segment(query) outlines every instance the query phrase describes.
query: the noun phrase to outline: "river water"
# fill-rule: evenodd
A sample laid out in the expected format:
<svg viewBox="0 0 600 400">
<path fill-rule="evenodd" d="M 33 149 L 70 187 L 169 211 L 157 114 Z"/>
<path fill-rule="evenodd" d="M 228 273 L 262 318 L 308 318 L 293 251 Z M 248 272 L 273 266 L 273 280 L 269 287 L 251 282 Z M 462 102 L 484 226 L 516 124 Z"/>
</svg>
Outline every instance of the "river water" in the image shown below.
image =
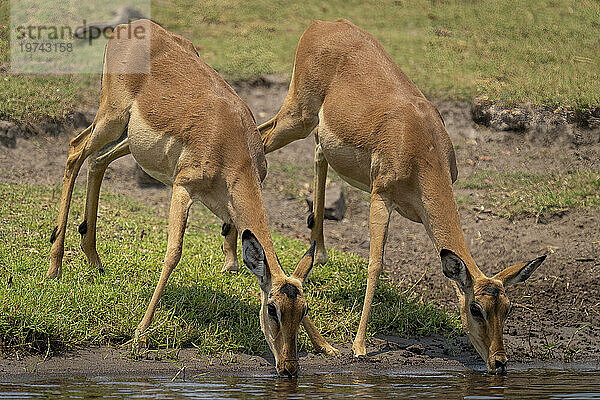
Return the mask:
<svg viewBox="0 0 600 400">
<path fill-rule="evenodd" d="M 96 399 L 100 398 L 115 399 L 127 398 L 148 399 L 204 399 L 277 398 L 285 399 L 390 398 L 443 399 L 600 399 L 600 371 L 568 371 L 541 369 L 540 370 L 512 371 L 505 376 L 494 376 L 479 372 L 456 372 L 394 373 L 362 375 L 355 372 L 341 373 L 322 373 L 303 376 L 297 379 L 279 378 L 271 376 L 227 376 L 217 377 L 210 375 L 189 377 L 185 380 L 168 377 L 81 377 L 34 380 L 0 384 L 0 399 Z"/>
</svg>

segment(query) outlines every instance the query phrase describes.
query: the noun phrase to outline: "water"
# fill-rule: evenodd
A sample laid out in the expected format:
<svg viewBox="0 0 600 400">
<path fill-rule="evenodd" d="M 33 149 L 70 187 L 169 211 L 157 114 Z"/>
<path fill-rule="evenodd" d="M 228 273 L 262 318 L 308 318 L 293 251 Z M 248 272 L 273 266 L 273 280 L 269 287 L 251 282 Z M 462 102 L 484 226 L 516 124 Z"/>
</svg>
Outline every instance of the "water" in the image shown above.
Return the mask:
<svg viewBox="0 0 600 400">
<path fill-rule="evenodd" d="M 600 371 L 529 370 L 525 371 L 514 371 L 505 376 L 493 376 L 477 372 L 434 372 L 410 374 L 397 373 L 368 375 L 354 373 L 326 373 L 304 376 L 297 379 L 278 378 L 270 376 L 199 376 L 183 380 L 171 381 L 171 377 L 152 377 L 120 378 L 116 377 L 76 378 L 62 378 L 0 384 L 0 399 L 112 399 L 130 398 L 137 399 L 208 399 L 270 398 L 285 399 L 388 398 L 449 399 L 600 399 Z"/>
</svg>

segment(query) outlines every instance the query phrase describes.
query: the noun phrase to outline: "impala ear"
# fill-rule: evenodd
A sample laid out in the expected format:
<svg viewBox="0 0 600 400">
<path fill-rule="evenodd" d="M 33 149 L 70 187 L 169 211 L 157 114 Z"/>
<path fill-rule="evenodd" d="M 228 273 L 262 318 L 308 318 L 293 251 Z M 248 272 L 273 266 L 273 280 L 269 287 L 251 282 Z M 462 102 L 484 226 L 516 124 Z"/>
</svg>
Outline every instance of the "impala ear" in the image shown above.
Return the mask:
<svg viewBox="0 0 600 400">
<path fill-rule="evenodd" d="M 444 275 L 450 279 L 454 280 L 459 286 L 460 290 L 464 292 L 467 285 L 471 283 L 472 281 L 471 277 L 465 264 L 460 257 L 450 250 L 446 249 L 441 249 L 440 256 Z"/>
<path fill-rule="evenodd" d="M 270 275 L 265 255 L 263 248 L 253 233 L 249 230 L 244 230 L 242 237 L 242 255 L 243 261 L 248 270 L 255 275 L 261 288 L 264 289 L 270 281 Z"/>
<path fill-rule="evenodd" d="M 310 248 L 304 255 L 299 262 L 295 270 L 292 275 L 294 277 L 298 279 L 303 282 L 307 279 L 312 269 L 314 261 L 314 256 L 316 245 L 316 241 L 313 241 Z"/>
<path fill-rule="evenodd" d="M 529 278 L 533 273 L 543 262 L 546 258 L 546 255 L 543 255 L 529 262 L 516 264 L 505 269 L 496 274 L 494 278 L 502 281 L 505 287 L 519 283 L 523 282 Z"/>
</svg>

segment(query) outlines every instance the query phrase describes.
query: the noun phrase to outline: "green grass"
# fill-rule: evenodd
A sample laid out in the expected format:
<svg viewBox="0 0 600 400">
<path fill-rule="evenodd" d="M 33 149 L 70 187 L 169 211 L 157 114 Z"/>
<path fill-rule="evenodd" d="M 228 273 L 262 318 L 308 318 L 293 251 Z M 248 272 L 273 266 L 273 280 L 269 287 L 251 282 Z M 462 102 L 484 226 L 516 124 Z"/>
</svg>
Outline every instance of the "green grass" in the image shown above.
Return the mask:
<svg viewBox="0 0 600 400">
<path fill-rule="evenodd" d="M 564 105 L 579 109 L 600 105 L 600 42 L 597 34 L 600 24 L 600 3 L 592 0 L 543 0 L 539 1 L 511 0 L 454 1 L 450 0 L 419 1 L 415 0 L 381 1 L 331 0 L 327 2 L 312 0 L 291 4 L 280 0 L 250 0 L 246 1 L 210 0 L 199 2 L 188 0 L 152 0 L 152 17 L 169 29 L 185 36 L 201 47 L 199 53 L 210 65 L 230 79 L 245 79 L 268 73 L 291 73 L 294 51 L 301 34 L 314 19 L 333 20 L 344 17 L 372 33 L 417 85 L 430 96 L 450 99 L 469 100 L 480 94 L 510 103 L 529 102 L 541 105 Z M 24 76 L 10 77 L 6 74 L 8 58 L 7 33 L 9 11 L 8 1 L 3 0 L 0 7 L 0 117 L 20 120 L 49 115 L 59 117 L 83 101 L 95 103 L 98 85 L 90 84 L 89 80 L 70 77 L 47 77 L 32 79 Z"/>
<path fill-rule="evenodd" d="M 518 172 L 510 173 L 488 170 L 479 171 L 467 178 L 457 181 L 456 186 L 458 188 L 473 190 L 482 192 L 485 205 L 499 215 L 510 218 L 522 215 L 533 215 L 538 216 L 546 212 L 552 212 L 572 208 L 581 208 L 588 207 L 600 210 L 600 173 L 593 171 L 578 171 L 541 174 Z M 470 200 L 462 196 L 457 203 L 466 203 Z"/>
<path fill-rule="evenodd" d="M 97 87 L 99 88 L 99 77 L 93 76 L 31 76 L 10 75 L 9 27 L 10 23 L 10 0 L 0 0 L 0 119 L 10 119 L 18 121 L 29 121 L 49 118 L 56 120 L 62 119 L 68 112 L 74 109 L 84 109 L 97 103 Z"/>
<path fill-rule="evenodd" d="M 78 345 L 125 343 L 130 339 L 145 310 L 158 279 L 166 245 L 166 221 L 150 208 L 125 196 L 103 193 L 101 199 L 98 248 L 108 273 L 102 275 L 88 266 L 81 250 L 76 227 L 81 218 L 83 190 L 76 188 L 68 228 L 62 279 L 45 281 L 50 246 L 48 238 L 55 223 L 58 192 L 48 187 L 0 184 L 0 351 L 58 351 Z M 219 353 L 227 351 L 262 352 L 266 347 L 258 322 L 259 290 L 254 278 L 246 271 L 233 275 L 219 273 L 223 257 L 220 249 L 221 241 L 217 220 L 201 206 L 195 206 L 186 235 L 182 260 L 172 275 L 150 328 L 149 343 L 153 346 L 197 346 L 202 353 Z M 311 316 L 322 333 L 334 343 L 351 341 L 358 325 L 366 280 L 367 262 L 359 257 L 331 250 L 328 266 L 315 268 L 306 287 Z M 457 317 L 421 300 L 419 296 L 400 284 L 393 283 L 384 276 L 377 287 L 369 334 L 423 335 L 456 332 L 459 324 Z M 284 267 L 289 273 L 306 250 L 306 243 L 274 235 L 274 245 Z M 307 347 L 308 337 L 303 333 L 300 340 L 301 346 Z"/>
<path fill-rule="evenodd" d="M 81 110 L 92 106 L 93 99 L 86 100 L 89 97 L 94 97 L 89 80 L 81 77 L 71 76 L 59 77 L 41 76 L 25 78 L 21 76 L 0 76 L 0 119 L 7 119 L 31 122 L 42 119 L 60 120 L 73 110 Z"/>
</svg>

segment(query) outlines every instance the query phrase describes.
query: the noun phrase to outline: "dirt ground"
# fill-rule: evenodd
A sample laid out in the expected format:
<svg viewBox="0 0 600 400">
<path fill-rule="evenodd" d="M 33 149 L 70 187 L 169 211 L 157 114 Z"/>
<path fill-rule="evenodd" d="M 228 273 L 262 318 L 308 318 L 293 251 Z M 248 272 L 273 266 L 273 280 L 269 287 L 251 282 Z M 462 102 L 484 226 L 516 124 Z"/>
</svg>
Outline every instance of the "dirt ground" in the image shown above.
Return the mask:
<svg viewBox="0 0 600 400">
<path fill-rule="evenodd" d="M 485 274 L 493 274 L 503 267 L 548 253 L 547 260 L 526 283 L 508 289 L 508 295 L 515 307 L 505 326 L 505 342 L 510 362 L 519 365 L 537 365 L 541 362 L 586 361 L 598 367 L 600 357 L 600 211 L 579 209 L 543 215 L 539 218 L 525 217 L 510 221 L 473 205 L 459 207 L 464 232 L 475 260 Z M 473 124 L 468 103 L 436 102 L 456 149 L 460 180 L 484 168 L 505 171 L 551 172 L 584 169 L 600 170 L 600 132 L 567 127 L 545 132 L 499 132 Z M 308 353 L 301 358 L 301 365 L 309 371 L 321 369 L 338 370 L 373 367 L 390 370 L 397 366 L 439 368 L 484 368 L 465 336 L 450 340 L 440 337 L 416 339 L 380 338 L 370 339 L 367 360 L 358 361 L 351 358 L 350 343 L 337 344 L 343 349 L 343 356 L 335 361 Z M 306 225 L 307 210 L 305 200 L 312 184 L 313 138 L 309 137 L 268 155 L 269 171 L 264 187 L 264 199 L 272 229 L 287 236 L 309 240 L 310 232 Z M 427 298 L 454 311 L 458 305 L 448 280 L 443 276 L 438 257 L 422 226 L 395 214 L 391 221 L 385 257 L 385 269 L 391 278 L 410 286 Z M 41 137 L 27 140 L 19 139 L 15 149 L 0 148 L 0 181 L 59 185 L 63 174 L 69 134 L 56 137 Z M 84 364 L 97 366 L 96 358 L 111 359 L 114 371 L 127 370 L 177 372 L 182 363 L 212 370 L 214 363 L 196 360 L 189 350 L 184 350 L 178 363 L 159 361 L 140 363 L 125 360 L 117 349 L 81 349 L 74 353 L 39 363 L 42 357 L 30 357 L 25 360 L 4 360 L 0 362 L 0 373 L 18 374 L 28 368 L 43 373 L 60 373 L 62 365 L 69 364 L 83 372 L 86 368 L 71 360 L 78 359 Z M 368 258 L 368 195 L 344 184 L 347 203 L 346 217 L 341 221 L 326 221 L 324 226 L 326 246 L 356 253 Z M 141 188 L 132 177 L 135 164 L 130 155 L 111 164 L 103 189 L 127 194 L 156 207 L 157 212 L 166 215 L 169 196 L 168 188 Z M 234 85 L 236 90 L 252 109 L 259 123 L 276 114 L 287 92 L 287 82 L 279 77 L 271 77 L 257 82 Z M 220 366 L 213 371 L 240 371 L 249 367 L 270 372 L 269 357 L 234 355 L 231 362 L 216 361 Z M 470 197 L 476 204 L 483 191 L 458 189 L 454 193 Z M 84 185 L 86 172 L 83 167 L 78 182 Z M 420 343 L 424 349 L 410 347 Z M 290 174 L 288 165 L 295 165 Z"/>
</svg>

